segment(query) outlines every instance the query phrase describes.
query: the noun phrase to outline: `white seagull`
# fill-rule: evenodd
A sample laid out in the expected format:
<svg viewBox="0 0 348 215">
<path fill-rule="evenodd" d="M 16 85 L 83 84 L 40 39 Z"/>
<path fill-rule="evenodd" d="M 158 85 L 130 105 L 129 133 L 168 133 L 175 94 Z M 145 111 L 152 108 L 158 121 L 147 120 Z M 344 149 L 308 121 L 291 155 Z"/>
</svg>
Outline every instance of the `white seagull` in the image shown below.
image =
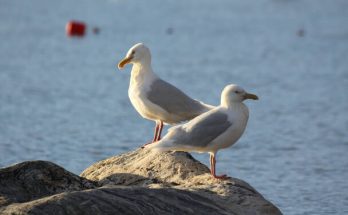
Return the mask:
<svg viewBox="0 0 348 215">
<path fill-rule="evenodd" d="M 153 71 L 151 65 L 151 57 L 150 50 L 143 43 L 138 43 L 129 49 L 125 58 L 119 62 L 118 67 L 120 70 L 127 64 L 133 64 L 128 93 L 131 103 L 137 111 L 142 117 L 156 122 L 154 137 L 152 143 L 156 141 L 160 140 L 163 127 L 163 123 L 168 124 L 174 124 L 191 119 L 205 112 L 210 110 L 215 107 L 203 103 L 193 99 L 188 96 L 180 90 L 169 83 L 159 78 Z"/>
<path fill-rule="evenodd" d="M 201 115 L 186 123 L 169 129 L 167 134 L 163 138 L 163 139 L 154 144 L 149 145 L 144 148 L 150 149 L 154 149 L 158 151 L 187 151 L 206 152 L 210 153 L 210 172 L 214 178 L 223 179 L 230 178 L 225 175 L 217 176 L 215 170 L 216 159 L 215 158 L 217 151 L 220 149 L 226 148 L 234 144 L 242 135 L 246 127 L 249 115 L 248 107 L 242 102 L 246 99 L 259 100 L 256 95 L 247 93 L 244 89 L 236 85 L 227 85 L 222 92 L 221 97 L 221 104 L 213 109 Z"/>
</svg>

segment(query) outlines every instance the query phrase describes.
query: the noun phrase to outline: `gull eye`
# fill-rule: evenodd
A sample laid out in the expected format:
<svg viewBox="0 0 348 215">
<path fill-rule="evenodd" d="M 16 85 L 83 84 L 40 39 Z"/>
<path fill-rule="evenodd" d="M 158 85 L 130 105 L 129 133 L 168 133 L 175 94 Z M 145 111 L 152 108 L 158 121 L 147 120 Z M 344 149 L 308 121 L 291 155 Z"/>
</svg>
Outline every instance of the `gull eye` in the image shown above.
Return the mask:
<svg viewBox="0 0 348 215">
<path fill-rule="evenodd" d="M 234 92 L 237 94 L 241 93 L 237 90 Z"/>
<path fill-rule="evenodd" d="M 131 53 L 133 56 L 135 53 L 134 49 Z"/>
</svg>

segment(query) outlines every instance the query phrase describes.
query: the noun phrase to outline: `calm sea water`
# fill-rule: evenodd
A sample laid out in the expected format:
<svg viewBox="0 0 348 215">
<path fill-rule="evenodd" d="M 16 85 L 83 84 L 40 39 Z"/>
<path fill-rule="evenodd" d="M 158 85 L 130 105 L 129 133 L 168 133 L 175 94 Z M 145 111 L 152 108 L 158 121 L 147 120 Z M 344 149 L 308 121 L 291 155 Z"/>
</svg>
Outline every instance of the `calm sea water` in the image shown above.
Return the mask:
<svg viewBox="0 0 348 215">
<path fill-rule="evenodd" d="M 53 161 L 77 174 L 96 161 L 137 148 L 152 138 L 153 122 L 142 119 L 131 106 L 127 95 L 130 67 L 122 71 L 116 70 L 116 64 L 134 43 L 142 41 L 152 49 L 154 69 L 161 77 L 179 87 L 193 97 L 211 104 L 218 104 L 221 91 L 226 84 L 235 83 L 260 96 L 260 101 L 247 101 L 250 111 L 250 120 L 245 134 L 236 145 L 218 153 L 218 172 L 223 173 L 246 180 L 287 214 L 348 214 L 348 134 L 348 2 L 344 0 L 281 0 L 237 1 L 223 0 L 215 2 L 204 0 L 182 1 L 78 0 L 74 1 L 20 0 L 2 0 L 0 4 L 0 167 L 27 160 L 40 159 Z M 82 39 L 66 38 L 64 30 L 66 22 L 71 19 L 79 19 L 89 24 L 88 35 Z M 208 154 L 193 154 L 196 158 L 208 164 Z M 95 26 L 101 29 L 99 36 L 92 34 L 90 29 Z"/>
</svg>

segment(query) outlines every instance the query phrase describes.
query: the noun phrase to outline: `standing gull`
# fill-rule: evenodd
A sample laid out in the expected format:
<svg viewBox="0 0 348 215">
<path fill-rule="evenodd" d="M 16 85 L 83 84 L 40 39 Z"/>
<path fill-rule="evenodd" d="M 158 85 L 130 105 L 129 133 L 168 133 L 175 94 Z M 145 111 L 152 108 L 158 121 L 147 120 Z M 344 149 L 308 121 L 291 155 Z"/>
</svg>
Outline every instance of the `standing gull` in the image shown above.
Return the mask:
<svg viewBox="0 0 348 215">
<path fill-rule="evenodd" d="M 227 85 L 222 92 L 221 97 L 221 104 L 213 109 L 199 116 L 185 124 L 176 126 L 168 130 L 168 133 L 157 143 L 145 147 L 149 149 L 155 149 L 161 151 L 168 151 L 172 150 L 177 151 L 187 151 L 206 152 L 210 153 L 210 172 L 214 178 L 223 179 L 228 179 L 226 175 L 217 176 L 215 170 L 216 159 L 215 159 L 217 151 L 220 149 L 226 148 L 234 144 L 242 135 L 246 127 L 249 115 L 248 107 L 242 103 L 244 100 L 249 99 L 257 100 L 259 98 L 256 95 L 247 93 L 244 89 L 236 85 Z"/>
<path fill-rule="evenodd" d="M 131 103 L 140 115 L 144 118 L 155 121 L 156 125 L 154 135 L 153 142 L 160 140 L 163 127 L 163 123 L 170 124 L 174 124 L 191 119 L 203 113 L 208 111 L 214 107 L 195 100 L 191 98 L 177 88 L 161 79 L 153 72 L 151 65 L 151 56 L 150 51 L 143 43 L 139 43 L 130 48 L 125 58 L 119 62 L 118 67 L 120 70 L 127 64 L 132 63 L 133 65 L 131 73 L 130 83 L 128 93 Z"/>
</svg>

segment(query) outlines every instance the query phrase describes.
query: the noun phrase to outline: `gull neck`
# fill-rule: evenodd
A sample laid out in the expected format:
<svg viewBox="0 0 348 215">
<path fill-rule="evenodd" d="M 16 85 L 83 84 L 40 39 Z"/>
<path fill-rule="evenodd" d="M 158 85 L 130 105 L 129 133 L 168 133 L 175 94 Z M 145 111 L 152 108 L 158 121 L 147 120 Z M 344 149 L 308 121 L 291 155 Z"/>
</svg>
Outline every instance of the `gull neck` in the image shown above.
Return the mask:
<svg viewBox="0 0 348 215">
<path fill-rule="evenodd" d="M 133 65 L 131 73 L 131 80 L 133 80 L 137 82 L 141 81 L 150 80 L 157 78 L 157 76 L 153 71 L 151 65 L 151 63 L 147 62 L 135 62 L 137 63 L 133 63 Z"/>
<path fill-rule="evenodd" d="M 243 102 L 235 101 L 234 102 L 228 101 L 224 99 L 222 99 L 221 102 L 221 106 L 226 108 L 229 109 L 238 109 L 246 105 L 243 104 Z"/>
</svg>

